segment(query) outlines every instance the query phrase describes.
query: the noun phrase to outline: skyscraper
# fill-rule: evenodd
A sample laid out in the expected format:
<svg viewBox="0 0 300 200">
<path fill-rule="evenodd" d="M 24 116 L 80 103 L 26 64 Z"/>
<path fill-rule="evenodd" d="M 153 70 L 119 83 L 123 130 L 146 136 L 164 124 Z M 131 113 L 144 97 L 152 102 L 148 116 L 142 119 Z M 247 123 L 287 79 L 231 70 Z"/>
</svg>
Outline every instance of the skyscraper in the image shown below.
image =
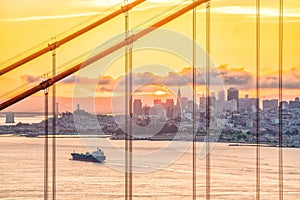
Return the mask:
<svg viewBox="0 0 300 200">
<path fill-rule="evenodd" d="M 154 99 L 154 105 L 162 105 L 162 101 L 159 99 Z"/>
<path fill-rule="evenodd" d="M 227 92 L 227 101 L 230 101 L 234 99 L 237 101 L 237 108 L 239 108 L 239 90 L 235 89 L 237 88 L 232 87 L 228 89 Z"/>
<path fill-rule="evenodd" d="M 201 98 L 200 96 L 200 105 L 206 105 L 206 97 L 202 96 Z"/>
<path fill-rule="evenodd" d="M 181 108 L 182 110 L 186 110 L 188 105 L 188 98 L 186 97 L 181 97 Z"/>
<path fill-rule="evenodd" d="M 181 106 L 181 93 L 180 88 L 178 88 L 177 101 L 176 106 L 182 107 Z"/>
<path fill-rule="evenodd" d="M 263 100 L 263 110 L 265 111 L 278 108 L 278 99 L 274 99 L 270 100 Z"/>
<path fill-rule="evenodd" d="M 12 112 L 8 112 L 6 115 L 6 122 L 4 123 L 15 123 L 14 118 L 14 113 Z"/>
<path fill-rule="evenodd" d="M 182 110 L 181 105 L 181 92 L 179 87 L 178 91 L 177 98 L 176 106 L 174 112 L 174 116 L 172 117 L 176 118 L 181 116 L 181 108 Z"/>
<path fill-rule="evenodd" d="M 143 114 L 142 103 L 141 99 L 135 99 L 133 103 L 133 112 L 135 116 L 141 115 Z"/>
<path fill-rule="evenodd" d="M 165 104 L 166 108 L 167 116 L 169 119 L 173 119 L 173 114 L 175 105 L 174 107 L 174 100 L 172 99 L 167 99 Z"/>
<path fill-rule="evenodd" d="M 256 98 L 249 98 L 249 96 L 247 93 L 244 98 L 240 98 L 239 101 L 239 108 L 240 110 L 249 111 L 255 111 L 257 107 L 257 103 L 258 99 Z"/>
<path fill-rule="evenodd" d="M 218 92 L 218 101 L 225 101 L 225 92 L 226 91 L 222 90 Z"/>
</svg>

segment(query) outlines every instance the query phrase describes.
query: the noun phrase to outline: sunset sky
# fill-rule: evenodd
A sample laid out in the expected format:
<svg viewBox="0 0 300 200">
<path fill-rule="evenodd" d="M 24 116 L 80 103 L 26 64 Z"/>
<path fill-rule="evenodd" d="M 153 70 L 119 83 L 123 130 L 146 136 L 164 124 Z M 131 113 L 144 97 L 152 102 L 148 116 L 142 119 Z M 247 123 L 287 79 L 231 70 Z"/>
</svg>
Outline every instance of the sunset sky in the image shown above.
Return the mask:
<svg viewBox="0 0 300 200">
<path fill-rule="evenodd" d="M 1 0 L 0 5 L 0 42 L 1 53 L 0 62 L 2 68 L 32 52 L 46 46 L 52 42 L 51 38 L 54 37 L 58 40 L 119 8 L 123 1 L 115 0 L 45 0 L 41 1 L 35 0 L 20 1 L 16 0 Z M 213 0 L 211 4 L 211 58 L 214 62 L 223 84 L 216 91 L 233 87 L 240 89 L 240 98 L 247 94 L 255 98 L 255 70 L 256 56 L 255 48 L 256 42 L 255 1 L 243 0 Z M 179 56 L 162 51 L 147 50 L 142 52 L 133 52 L 133 64 L 135 69 L 134 80 L 142 84 L 148 80 L 159 85 L 151 84 L 137 89 L 135 96 L 149 96 L 162 99 L 172 96 L 171 91 L 185 86 L 178 82 L 178 76 L 189 77 L 191 64 Z M 278 23 L 279 1 L 269 0 L 261 0 L 261 99 L 274 98 L 278 95 Z M 284 83 L 284 96 L 286 100 L 300 96 L 300 0 L 284 0 L 284 47 L 283 51 Z M 112 45 L 116 40 L 111 38 L 124 32 L 124 14 L 120 16 L 57 49 L 57 59 L 58 73 L 89 57 L 91 52 L 104 42 L 109 40 Z M 43 78 L 43 74 L 48 73 L 51 77 L 51 52 L 25 65 L 0 77 L 0 102 L 40 82 Z M 192 1 L 156 0 L 148 0 L 132 10 L 129 15 L 131 29 L 140 29 L 148 26 L 172 13 Z M 102 103 L 116 95 L 116 86 L 124 77 L 124 57 L 118 57 L 111 64 L 101 75 L 97 88 L 92 92 Z M 189 37 L 192 35 L 192 13 L 190 12 L 162 27 Z M 57 86 L 57 94 L 66 105 L 71 107 L 71 101 L 74 96 L 74 83 L 77 79 L 77 75 L 73 75 L 60 82 Z M 44 92 L 39 92 L 33 97 L 5 110 L 32 111 L 43 107 L 42 96 Z M 205 4 L 197 7 L 197 44 L 205 50 L 205 26 Z M 203 84 L 200 80 L 197 92 L 199 96 L 204 93 Z M 92 78 L 79 79 L 86 85 L 94 83 Z M 150 103 L 149 97 L 145 102 Z M 142 65 L 142 71 L 138 69 Z M 83 92 L 81 97 L 87 94 Z"/>
</svg>

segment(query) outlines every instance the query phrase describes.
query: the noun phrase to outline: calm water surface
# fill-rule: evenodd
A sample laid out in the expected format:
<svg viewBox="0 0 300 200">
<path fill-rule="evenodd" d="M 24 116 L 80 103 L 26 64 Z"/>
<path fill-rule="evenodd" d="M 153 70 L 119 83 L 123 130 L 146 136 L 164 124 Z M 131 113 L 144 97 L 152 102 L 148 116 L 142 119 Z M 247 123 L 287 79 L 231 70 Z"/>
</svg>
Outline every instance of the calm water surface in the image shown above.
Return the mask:
<svg viewBox="0 0 300 200">
<path fill-rule="evenodd" d="M 86 150 L 80 138 L 57 138 L 57 199 L 124 199 L 124 172 L 112 168 L 109 162 L 102 164 L 74 161 L 70 160 L 70 153 L 74 151 L 85 152 Z M 0 199 L 43 199 L 44 179 L 44 145 L 44 138 L 31 138 L 8 136 L 10 137 L 0 137 Z M 212 199 L 255 199 L 255 147 L 239 146 L 229 146 L 220 142 L 214 148 L 211 155 L 211 189 Z M 144 173 L 133 174 L 133 199 L 192 199 L 192 152 L 189 148 L 179 159 L 162 169 L 154 169 L 150 172 Z M 263 147 L 261 151 L 261 199 L 278 199 L 278 149 Z M 284 199 L 300 199 L 300 149 L 284 149 Z M 197 163 L 197 199 L 205 199 L 205 159 L 198 158 Z M 133 141 L 134 151 L 139 152 L 155 151 L 165 146 L 168 142 Z M 124 146 L 124 141 L 111 141 L 117 146 Z M 49 183 L 49 192 L 51 196 L 51 183 Z"/>
</svg>

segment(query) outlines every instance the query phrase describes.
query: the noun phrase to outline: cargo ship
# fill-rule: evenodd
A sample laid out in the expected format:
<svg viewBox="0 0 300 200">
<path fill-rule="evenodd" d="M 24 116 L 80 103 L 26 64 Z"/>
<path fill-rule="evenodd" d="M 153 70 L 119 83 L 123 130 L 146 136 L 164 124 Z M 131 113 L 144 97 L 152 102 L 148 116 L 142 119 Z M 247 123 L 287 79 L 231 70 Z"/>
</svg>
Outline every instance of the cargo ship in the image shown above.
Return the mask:
<svg viewBox="0 0 300 200">
<path fill-rule="evenodd" d="M 73 160 L 83 161 L 90 162 L 100 162 L 102 163 L 106 158 L 106 157 L 101 149 L 98 148 L 97 150 L 92 152 L 93 153 L 86 152 L 85 154 L 81 153 L 74 153 L 76 152 L 71 153 L 72 159 Z"/>
</svg>

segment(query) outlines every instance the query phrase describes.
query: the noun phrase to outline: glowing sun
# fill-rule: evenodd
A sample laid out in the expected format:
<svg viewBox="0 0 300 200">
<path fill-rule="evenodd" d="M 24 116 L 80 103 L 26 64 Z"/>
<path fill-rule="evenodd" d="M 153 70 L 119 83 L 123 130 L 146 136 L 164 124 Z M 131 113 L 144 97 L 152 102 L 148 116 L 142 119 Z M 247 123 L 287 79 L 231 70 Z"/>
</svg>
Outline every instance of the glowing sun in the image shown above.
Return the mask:
<svg viewBox="0 0 300 200">
<path fill-rule="evenodd" d="M 161 95 L 165 95 L 166 93 L 166 92 L 159 90 L 157 90 L 154 94 L 158 96 Z"/>
</svg>

